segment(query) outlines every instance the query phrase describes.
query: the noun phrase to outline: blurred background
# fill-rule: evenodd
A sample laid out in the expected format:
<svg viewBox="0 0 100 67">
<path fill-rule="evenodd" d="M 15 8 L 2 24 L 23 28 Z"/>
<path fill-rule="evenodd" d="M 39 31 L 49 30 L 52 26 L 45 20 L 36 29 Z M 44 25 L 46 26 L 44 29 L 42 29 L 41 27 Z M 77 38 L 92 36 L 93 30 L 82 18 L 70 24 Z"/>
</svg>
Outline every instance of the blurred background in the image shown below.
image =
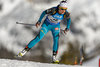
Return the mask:
<svg viewBox="0 0 100 67">
<path fill-rule="evenodd" d="M 83 65 L 91 66 L 98 66 L 100 55 L 100 15 L 100 7 L 99 9 L 100 4 L 100 0 L 68 0 L 68 10 L 71 14 L 71 18 L 72 20 L 71 24 L 71 28 L 69 32 L 68 32 L 66 36 L 61 36 L 60 38 L 59 45 L 59 49 L 57 58 L 59 59 L 61 63 L 66 64 L 74 64 L 75 60 L 76 62 L 76 59 L 78 64 L 81 56 L 80 52 L 80 48 L 82 48 L 85 59 Z M 49 8 L 56 6 L 60 3 L 61 0 L 0 0 L 0 58 L 3 59 L 15 59 L 14 56 L 18 54 L 38 33 L 40 28 L 37 28 L 33 26 L 28 26 L 20 25 L 16 24 L 17 21 L 25 23 L 30 23 L 35 24 L 39 18 L 39 17 L 42 12 L 43 11 Z M 46 63 L 51 62 L 52 52 L 52 46 L 53 41 L 51 32 L 48 32 L 46 36 L 37 44 L 22 58 L 18 59 L 19 60 L 25 60 L 38 62 L 42 62 Z M 64 23 L 61 23 L 61 28 L 63 29 L 66 27 Z"/>
</svg>

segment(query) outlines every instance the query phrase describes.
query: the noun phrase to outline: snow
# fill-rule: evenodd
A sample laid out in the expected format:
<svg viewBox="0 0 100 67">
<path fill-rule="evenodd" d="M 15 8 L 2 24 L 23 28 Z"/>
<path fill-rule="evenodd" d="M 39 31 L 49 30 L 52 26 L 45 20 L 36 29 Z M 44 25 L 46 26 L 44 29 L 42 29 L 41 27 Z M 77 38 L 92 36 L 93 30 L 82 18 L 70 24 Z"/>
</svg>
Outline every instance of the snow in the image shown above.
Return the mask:
<svg viewBox="0 0 100 67">
<path fill-rule="evenodd" d="M 20 61 L 16 60 L 4 59 L 0 59 L 0 67 L 94 67 L 92 66 L 80 66 L 76 65 L 72 66 L 74 65 L 69 65 L 57 64 L 43 63 L 36 62 L 28 61 Z"/>
</svg>

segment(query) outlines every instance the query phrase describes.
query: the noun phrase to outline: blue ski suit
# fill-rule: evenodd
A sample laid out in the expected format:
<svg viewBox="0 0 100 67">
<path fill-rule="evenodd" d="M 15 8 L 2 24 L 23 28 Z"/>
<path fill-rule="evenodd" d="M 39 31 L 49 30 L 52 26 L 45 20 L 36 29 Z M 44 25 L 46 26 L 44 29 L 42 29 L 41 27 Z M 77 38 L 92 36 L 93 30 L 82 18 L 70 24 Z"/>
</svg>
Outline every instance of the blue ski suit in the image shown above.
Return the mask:
<svg viewBox="0 0 100 67">
<path fill-rule="evenodd" d="M 48 31 L 51 31 L 53 36 L 53 51 L 56 52 L 58 51 L 58 47 L 59 43 L 58 44 L 59 40 L 59 36 L 60 28 L 60 23 L 65 17 L 66 19 L 67 24 L 66 28 L 69 29 L 70 27 L 70 25 L 71 21 L 69 12 L 66 10 L 65 14 L 59 14 L 58 11 L 58 7 L 53 7 L 51 8 L 46 10 L 42 12 L 42 13 L 38 21 L 39 22 L 41 23 L 42 20 L 45 15 L 46 15 L 46 17 L 42 25 L 39 33 L 34 39 L 29 42 L 28 47 L 29 48 L 31 48 L 36 44 L 46 35 Z"/>
</svg>

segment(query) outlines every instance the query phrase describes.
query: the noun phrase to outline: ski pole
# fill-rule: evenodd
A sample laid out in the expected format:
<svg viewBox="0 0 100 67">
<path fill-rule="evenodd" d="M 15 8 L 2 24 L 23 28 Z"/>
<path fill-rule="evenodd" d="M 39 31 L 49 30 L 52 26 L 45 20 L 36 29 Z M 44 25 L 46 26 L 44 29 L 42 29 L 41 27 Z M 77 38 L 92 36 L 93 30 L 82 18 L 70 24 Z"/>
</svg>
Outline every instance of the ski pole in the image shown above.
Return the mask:
<svg viewBox="0 0 100 67">
<path fill-rule="evenodd" d="M 37 26 L 34 24 L 30 24 L 26 23 L 16 22 L 16 24 L 24 25 L 29 26 Z M 60 29 L 60 35 L 66 36 L 65 35 L 67 34 L 65 34 L 63 29 Z"/>
<path fill-rule="evenodd" d="M 16 22 L 16 24 L 26 25 L 31 26 L 37 26 L 34 24 L 30 24 L 24 23 Z"/>
</svg>

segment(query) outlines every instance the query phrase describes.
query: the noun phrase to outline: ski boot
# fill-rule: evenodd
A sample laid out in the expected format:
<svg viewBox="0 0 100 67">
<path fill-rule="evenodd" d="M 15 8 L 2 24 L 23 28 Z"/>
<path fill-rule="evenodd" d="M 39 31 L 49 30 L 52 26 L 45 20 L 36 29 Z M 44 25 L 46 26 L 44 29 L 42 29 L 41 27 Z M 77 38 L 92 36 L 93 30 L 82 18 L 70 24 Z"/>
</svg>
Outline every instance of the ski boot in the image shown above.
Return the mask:
<svg viewBox="0 0 100 67">
<path fill-rule="evenodd" d="M 52 63 L 55 64 L 59 64 L 59 60 L 56 59 L 56 56 L 53 56 L 52 59 Z"/>
<path fill-rule="evenodd" d="M 56 57 L 57 53 L 58 52 L 53 52 L 52 61 L 53 64 L 59 64 L 59 59 L 58 61 Z"/>
<path fill-rule="evenodd" d="M 29 49 L 27 45 L 20 53 L 19 51 L 19 54 L 15 56 L 15 58 L 19 57 L 19 58 L 25 55 L 30 49 L 30 47 Z"/>
</svg>

